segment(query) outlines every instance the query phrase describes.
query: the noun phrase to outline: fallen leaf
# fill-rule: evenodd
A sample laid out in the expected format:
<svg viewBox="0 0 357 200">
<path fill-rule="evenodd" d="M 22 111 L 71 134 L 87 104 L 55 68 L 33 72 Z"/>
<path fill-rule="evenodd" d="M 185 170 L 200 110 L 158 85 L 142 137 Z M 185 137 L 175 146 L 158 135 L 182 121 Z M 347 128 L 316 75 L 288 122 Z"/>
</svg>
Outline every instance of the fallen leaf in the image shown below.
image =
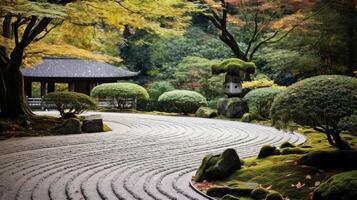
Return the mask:
<svg viewBox="0 0 357 200">
<path fill-rule="evenodd" d="M 316 181 L 314 185 L 315 185 L 315 187 L 319 186 L 321 182 L 320 181 Z"/>
<path fill-rule="evenodd" d="M 311 175 L 307 175 L 305 178 L 305 179 L 310 180 L 312 178 Z"/>
<path fill-rule="evenodd" d="M 286 177 L 288 177 L 292 175 L 293 174 L 287 174 Z"/>
<path fill-rule="evenodd" d="M 271 185 L 266 188 L 268 190 L 270 190 L 272 187 L 272 185 Z"/>
</svg>

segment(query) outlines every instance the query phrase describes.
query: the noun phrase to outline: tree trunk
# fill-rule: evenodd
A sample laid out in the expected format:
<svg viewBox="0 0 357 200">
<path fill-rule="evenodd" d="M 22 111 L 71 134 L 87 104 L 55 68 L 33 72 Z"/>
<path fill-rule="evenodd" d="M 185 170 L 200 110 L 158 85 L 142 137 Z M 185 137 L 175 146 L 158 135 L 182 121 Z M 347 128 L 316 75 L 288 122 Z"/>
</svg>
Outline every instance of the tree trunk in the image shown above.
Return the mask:
<svg viewBox="0 0 357 200">
<path fill-rule="evenodd" d="M 24 82 L 22 74 L 20 68 L 22 61 L 22 56 L 21 51 L 17 54 L 13 54 L 12 58 L 8 64 L 9 66 L 2 68 L 3 80 L 4 81 L 0 82 L 1 92 L 3 93 L 4 97 L 1 98 L 0 107 L 1 105 L 1 116 L 6 117 L 15 117 L 19 115 L 25 115 L 32 116 L 34 112 L 32 112 L 27 104 L 24 91 Z"/>
<path fill-rule="evenodd" d="M 333 133 L 331 134 L 334 140 L 334 145 L 332 145 L 340 149 L 350 149 L 350 146 L 341 138 L 339 133 Z"/>
</svg>

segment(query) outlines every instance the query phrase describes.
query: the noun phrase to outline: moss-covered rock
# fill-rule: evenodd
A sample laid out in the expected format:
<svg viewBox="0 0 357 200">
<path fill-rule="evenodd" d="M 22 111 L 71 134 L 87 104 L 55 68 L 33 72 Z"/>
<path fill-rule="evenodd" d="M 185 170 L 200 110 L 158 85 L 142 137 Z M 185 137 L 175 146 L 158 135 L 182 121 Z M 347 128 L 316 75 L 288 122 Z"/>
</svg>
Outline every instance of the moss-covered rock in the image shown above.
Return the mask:
<svg viewBox="0 0 357 200">
<path fill-rule="evenodd" d="M 281 150 L 281 154 L 283 155 L 294 154 L 305 154 L 309 151 L 300 148 L 298 147 L 286 147 L 288 148 L 284 148 Z"/>
<path fill-rule="evenodd" d="M 332 177 L 325 182 L 323 183 L 314 191 L 313 200 L 352 200 L 357 198 L 357 170 L 353 170 L 353 171 L 346 172 L 338 174 Z"/>
<path fill-rule="evenodd" d="M 284 199 L 280 193 L 276 192 L 271 192 L 266 196 L 265 200 L 283 200 Z"/>
<path fill-rule="evenodd" d="M 269 191 L 261 187 L 259 187 L 255 189 L 251 192 L 250 197 L 254 199 L 255 200 L 264 200 L 269 193 Z"/>
<path fill-rule="evenodd" d="M 346 170 L 357 169 L 357 151 L 353 150 L 337 150 L 333 151 L 313 151 L 304 156 L 298 160 L 298 163 L 302 165 L 306 165 L 315 167 L 320 169 L 329 170 Z"/>
<path fill-rule="evenodd" d="M 265 158 L 269 156 L 276 155 L 280 155 L 280 151 L 274 146 L 268 145 L 264 145 L 261 149 L 257 157 L 259 159 Z"/>
<path fill-rule="evenodd" d="M 253 188 L 246 188 L 228 187 L 212 187 L 207 190 L 206 194 L 213 197 L 222 197 L 226 195 L 243 196 L 249 196 L 253 190 Z"/>
<path fill-rule="evenodd" d="M 286 148 L 292 147 L 296 147 L 296 146 L 288 142 L 285 142 L 281 144 L 280 147 L 281 149 Z"/>
<path fill-rule="evenodd" d="M 234 149 L 226 149 L 222 154 L 218 155 L 209 155 L 205 156 L 199 168 L 196 173 L 195 177 L 195 181 L 200 182 L 204 181 L 205 180 L 210 181 L 221 180 L 226 178 L 230 175 L 236 170 L 241 168 L 241 163 L 238 155 Z"/>
<path fill-rule="evenodd" d="M 262 117 L 255 113 L 246 113 L 242 116 L 241 121 L 244 122 L 250 122 L 254 120 L 258 120 L 263 118 Z"/>
<path fill-rule="evenodd" d="M 81 123 L 79 119 L 74 118 L 70 118 L 70 119 L 65 120 L 61 126 L 56 130 L 61 134 L 77 134 L 81 133 Z"/>
<path fill-rule="evenodd" d="M 239 200 L 239 198 L 235 196 L 231 195 L 230 196 L 229 194 L 224 196 L 219 200 Z"/>
<path fill-rule="evenodd" d="M 217 116 L 217 110 L 207 107 L 200 107 L 196 112 L 196 117 L 209 118 L 213 118 Z"/>
<path fill-rule="evenodd" d="M 219 99 L 217 104 L 218 114 L 220 115 L 224 115 L 230 118 L 239 118 L 243 116 L 244 114 L 244 113 L 248 112 L 248 107 L 247 103 L 241 100 L 240 98 L 236 97 L 234 98 L 223 98 Z"/>
</svg>

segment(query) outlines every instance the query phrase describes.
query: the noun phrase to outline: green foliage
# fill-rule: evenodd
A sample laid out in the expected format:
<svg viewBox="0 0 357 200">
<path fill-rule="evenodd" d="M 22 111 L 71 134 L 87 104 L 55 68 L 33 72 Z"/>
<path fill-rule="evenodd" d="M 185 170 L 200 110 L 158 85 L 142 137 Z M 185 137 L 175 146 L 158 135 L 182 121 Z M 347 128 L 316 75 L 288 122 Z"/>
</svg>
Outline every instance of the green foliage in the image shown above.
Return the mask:
<svg viewBox="0 0 357 200">
<path fill-rule="evenodd" d="M 271 87 L 269 88 L 281 89 L 285 88 L 284 86 L 280 86 L 276 84 L 275 84 L 273 80 L 270 80 L 266 78 L 264 78 L 262 79 L 250 81 L 244 81 L 242 84 L 243 91 L 247 93 L 248 92 L 255 89 L 260 88 Z"/>
<path fill-rule="evenodd" d="M 74 117 L 78 114 L 90 109 L 94 109 L 97 107 L 97 103 L 90 97 L 86 95 L 81 93 L 71 92 L 53 92 L 46 95 L 43 101 L 47 104 L 54 104 L 56 105 L 56 109 L 59 111 L 62 118 L 69 118 Z"/>
<path fill-rule="evenodd" d="M 198 92 L 202 94 L 207 98 L 211 100 L 220 97 L 224 95 L 223 86 L 222 87 L 223 80 L 223 76 L 212 76 L 211 69 L 211 65 L 220 61 L 216 60 L 209 60 L 204 58 L 198 57 L 194 57 L 190 56 L 184 58 L 178 65 L 173 76 L 174 78 L 174 82 L 179 89 L 193 90 Z"/>
<path fill-rule="evenodd" d="M 288 89 L 277 96 L 274 101 L 271 108 L 271 116 L 273 125 L 279 128 L 287 128 L 288 124 L 292 121 L 301 125 L 311 126 L 317 130 L 328 134 L 330 144 L 343 149 L 345 145 L 339 136 L 340 131 L 342 131 L 344 127 L 339 127 L 339 121 L 343 118 L 352 115 L 357 109 L 357 78 L 335 75 L 324 75 L 306 79 L 292 85 Z M 334 141 L 330 140 L 333 136 Z"/>
<path fill-rule="evenodd" d="M 172 91 L 166 92 L 164 93 L 159 97 L 158 101 L 165 104 L 168 104 L 175 107 L 179 110 L 185 114 L 191 113 L 195 113 L 201 106 L 207 106 L 207 102 L 205 97 L 198 93 L 193 91 L 183 90 L 174 90 Z"/>
<path fill-rule="evenodd" d="M 256 68 L 255 64 L 252 62 L 245 62 L 239 59 L 235 58 L 231 58 L 225 60 L 220 63 L 216 63 L 211 66 L 212 68 L 212 72 L 213 74 L 217 74 L 226 73 L 231 75 L 235 75 L 239 77 L 244 80 L 245 80 L 249 79 L 249 75 L 254 73 Z"/>
<path fill-rule="evenodd" d="M 213 118 L 217 116 L 217 110 L 207 107 L 200 107 L 196 112 L 195 116 L 197 117 L 206 118 Z"/>
<path fill-rule="evenodd" d="M 158 99 L 160 95 L 166 92 L 171 91 L 175 89 L 171 83 L 167 81 L 158 81 L 152 83 L 148 85 L 147 89 L 150 96 L 150 100 L 142 100 L 138 101 L 137 109 L 143 111 L 154 111 L 173 112 L 177 112 L 177 110 L 173 108 L 169 105 L 164 105 L 158 102 Z"/>
<path fill-rule="evenodd" d="M 258 114 L 254 113 L 246 113 L 242 116 L 241 121 L 244 122 L 252 122 L 254 120 L 258 120 L 263 118 Z"/>
<path fill-rule="evenodd" d="M 338 174 L 333 176 L 325 182 L 320 185 L 314 192 L 313 196 L 313 200 L 334 200 L 339 199 L 344 200 L 355 199 L 357 196 L 357 189 L 356 191 L 357 183 L 357 170 L 353 170 L 353 171 L 346 172 Z"/>
<path fill-rule="evenodd" d="M 264 200 L 269 193 L 269 191 L 261 187 L 259 187 L 255 189 L 251 192 L 250 196 L 254 199 L 257 200 Z"/>
<path fill-rule="evenodd" d="M 166 81 L 159 81 L 149 84 L 149 86 L 147 88 L 148 92 L 150 96 L 150 99 L 153 100 L 157 101 L 161 94 L 165 93 L 166 92 L 171 91 L 175 89 L 173 85 L 170 82 Z"/>
<path fill-rule="evenodd" d="M 351 116 L 345 117 L 341 119 L 338 125 L 341 129 L 349 131 L 352 134 L 357 135 L 357 111 L 355 111 Z"/>
<path fill-rule="evenodd" d="M 277 95 L 284 90 L 272 88 L 257 88 L 259 89 L 254 89 L 244 96 L 243 101 L 246 101 L 248 105 L 250 114 L 251 113 L 255 113 L 265 118 L 269 118 L 270 110 L 271 106 L 276 95 Z"/>
<path fill-rule="evenodd" d="M 146 90 L 146 89 L 139 85 L 132 83 L 126 83 L 123 82 L 119 83 L 110 83 L 102 84 L 97 86 L 91 91 L 91 95 L 95 97 L 103 98 L 107 98 L 108 97 L 113 99 L 116 103 L 117 107 L 122 109 L 125 108 L 125 104 L 127 100 L 131 100 L 135 99 L 140 100 L 147 100 L 149 99 L 149 95 Z"/>
<path fill-rule="evenodd" d="M 269 156 L 276 155 L 280 155 L 280 151 L 274 146 L 268 145 L 264 145 L 261 149 L 257 157 L 258 159 L 262 159 L 267 157 Z"/>
</svg>

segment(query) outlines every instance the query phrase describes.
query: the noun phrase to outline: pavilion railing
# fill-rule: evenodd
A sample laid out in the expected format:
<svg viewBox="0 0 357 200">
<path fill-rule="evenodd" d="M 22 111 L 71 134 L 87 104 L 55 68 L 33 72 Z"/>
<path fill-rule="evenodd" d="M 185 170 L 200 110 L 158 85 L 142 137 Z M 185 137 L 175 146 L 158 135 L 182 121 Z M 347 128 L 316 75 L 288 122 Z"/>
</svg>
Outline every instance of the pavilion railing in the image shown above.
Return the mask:
<svg viewBox="0 0 357 200">
<path fill-rule="evenodd" d="M 27 98 L 27 102 L 30 108 L 34 110 L 44 110 L 55 109 L 56 107 L 57 106 L 53 103 L 45 103 L 42 96 L 42 98 Z M 113 103 L 113 100 L 109 99 L 98 99 L 98 106 L 104 108 L 111 108 L 115 107 Z M 136 107 L 136 99 L 126 99 L 124 107 L 127 108 L 131 108 Z"/>
</svg>

